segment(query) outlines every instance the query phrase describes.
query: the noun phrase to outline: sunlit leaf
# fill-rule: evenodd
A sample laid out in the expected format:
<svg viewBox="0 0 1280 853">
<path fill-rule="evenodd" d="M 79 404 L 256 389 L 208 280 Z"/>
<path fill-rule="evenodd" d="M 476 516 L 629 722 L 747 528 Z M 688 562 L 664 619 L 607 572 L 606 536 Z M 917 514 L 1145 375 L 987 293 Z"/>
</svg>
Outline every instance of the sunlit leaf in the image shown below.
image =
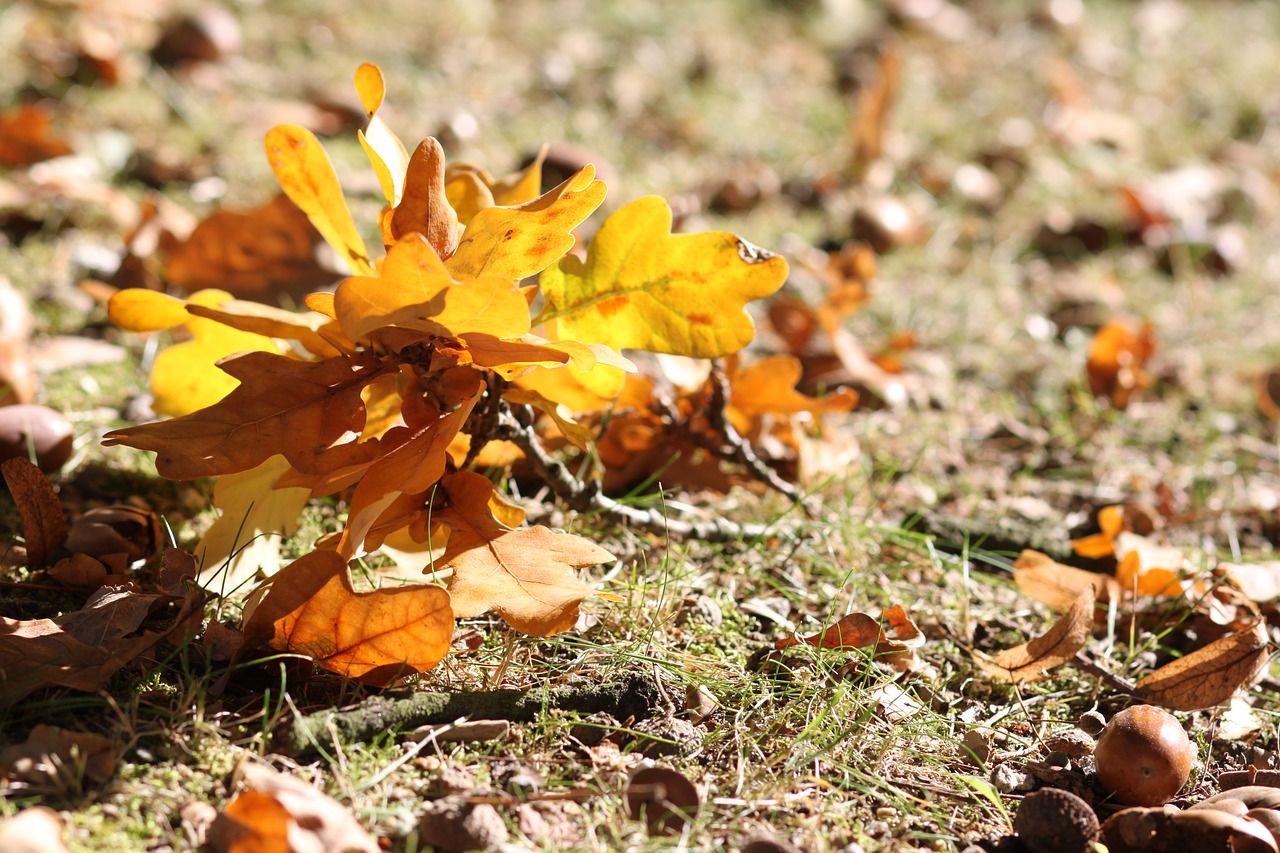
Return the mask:
<svg viewBox="0 0 1280 853">
<path fill-rule="evenodd" d="M 1137 683 L 1136 688 L 1141 699 L 1175 710 L 1196 710 L 1213 707 L 1227 702 L 1236 691 L 1252 684 L 1264 669 L 1272 654 L 1265 622 L 1260 621 L 1247 629 L 1221 638 L 1156 670 Z"/>
<path fill-rule="evenodd" d="M 1068 609 L 1086 588 L 1092 587 L 1099 602 L 1118 600 L 1120 588 L 1115 579 L 1103 574 L 1091 572 L 1056 562 L 1046 554 L 1027 549 L 1023 551 L 1015 562 L 1013 572 L 1015 582 L 1023 593 L 1033 599 L 1056 609 Z"/>
<path fill-rule="evenodd" d="M 628 204 L 609 217 L 591 242 L 585 263 L 570 255 L 542 273 L 540 285 L 548 306 L 537 322 L 556 318 L 565 337 L 609 342 L 615 349 L 632 348 L 697 357 L 717 357 L 737 352 L 755 336 L 755 326 L 743 306 L 776 291 L 787 277 L 787 262 L 726 232 L 686 235 L 671 235 L 671 210 L 661 198 L 647 197 Z"/>
<path fill-rule="evenodd" d="M 283 568 L 271 581 L 263 598 L 246 618 L 244 629 L 247 643 L 268 643 L 272 648 L 308 656 L 325 669 L 374 685 L 386 685 L 405 675 L 429 671 L 448 653 L 454 618 L 446 591 L 435 585 L 401 586 L 359 593 L 353 589 L 345 558 L 333 551 L 317 549 Z"/>
<path fill-rule="evenodd" d="M 494 275 L 518 281 L 546 269 L 573 247 L 575 240 L 571 232 L 602 204 L 606 191 L 604 183 L 594 179 L 594 168 L 589 166 L 538 198 L 514 207 L 491 207 L 477 212 L 466 227 L 456 251 L 447 264 L 453 276 L 464 280 L 486 275 Z M 596 337 L 591 340 L 606 341 L 608 337 Z"/>
<path fill-rule="evenodd" d="M 444 184 L 444 152 L 438 141 L 432 137 L 422 141 L 410 157 L 404 179 L 403 192 L 389 218 L 384 219 L 384 241 L 390 245 L 413 233 L 421 234 L 441 258 L 448 258 L 453 255 L 458 245 L 458 219 L 446 196 Z"/>
<path fill-rule="evenodd" d="M 306 213 L 311 222 L 356 274 L 371 274 L 373 270 L 366 247 L 352 219 L 331 161 L 313 133 L 296 125 L 280 125 L 267 132 L 265 145 L 268 160 L 283 190 L 296 205 Z"/>
<path fill-rule="evenodd" d="M 1050 677 L 1050 670 L 1073 659 L 1089 640 L 1092 630 L 1095 602 L 1095 588 L 1091 585 L 1081 591 L 1069 609 L 1043 634 L 1023 644 L 1004 650 L 993 658 L 979 656 L 976 662 L 981 670 L 991 676 L 1016 683 L 1040 681 Z"/>
</svg>

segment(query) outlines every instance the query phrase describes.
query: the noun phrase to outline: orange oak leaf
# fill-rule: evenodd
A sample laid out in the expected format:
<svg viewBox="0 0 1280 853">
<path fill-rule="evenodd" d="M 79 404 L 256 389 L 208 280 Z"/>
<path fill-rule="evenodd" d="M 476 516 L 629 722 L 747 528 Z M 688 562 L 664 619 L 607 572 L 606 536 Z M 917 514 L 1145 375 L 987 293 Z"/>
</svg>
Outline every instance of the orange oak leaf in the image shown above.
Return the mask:
<svg viewBox="0 0 1280 853">
<path fill-rule="evenodd" d="M 358 552 L 375 523 L 394 528 L 409 523 L 413 518 L 405 517 L 397 523 L 385 517 L 385 511 L 403 496 L 424 493 L 444 475 L 448 460 L 447 449 L 463 426 L 479 398 L 478 394 L 481 377 L 477 372 L 474 376 L 473 395 L 456 409 L 415 429 L 410 427 L 397 427 L 388 431 L 382 443 L 390 448 L 363 472 L 352 496 L 347 523 L 338 546 L 339 552 L 349 557 Z"/>
<path fill-rule="evenodd" d="M 1081 591 L 1069 609 L 1043 634 L 1023 644 L 1004 650 L 993 658 L 978 655 L 976 661 L 981 670 L 991 676 L 1016 683 L 1025 683 L 1043 680 L 1049 677 L 1049 670 L 1073 659 L 1087 642 L 1091 635 L 1096 600 L 1094 587 L 1090 585 Z"/>
<path fill-rule="evenodd" d="M 463 618 L 493 611 L 518 630 L 533 636 L 548 636 L 570 628 L 576 622 L 581 601 L 597 592 L 575 575 L 573 570 L 613 560 L 613 554 L 581 537 L 540 527 L 513 529 L 498 521 L 489 507 L 494 488 L 487 478 L 465 470 L 445 477 L 440 482 L 449 500 L 449 507 L 433 513 L 432 521 L 446 525 L 451 530 L 445 553 L 436 563 L 454 568 L 448 586 L 456 616 Z"/>
<path fill-rule="evenodd" d="M 466 227 L 455 253 L 446 264 L 453 276 L 464 280 L 491 275 L 518 281 L 546 269 L 573 247 L 576 241 L 572 231 L 598 208 L 607 193 L 604 183 L 594 179 L 594 167 L 587 166 L 556 187 L 534 200 L 511 207 L 493 206 L 477 212 Z"/>
<path fill-rule="evenodd" d="M 183 417 L 114 431 L 103 437 L 106 445 L 123 444 L 156 453 L 157 472 L 169 479 L 190 479 L 244 471 L 261 464 L 271 456 L 280 453 L 300 472 L 311 473 L 349 463 L 368 453 L 363 445 L 339 442 L 360 432 L 365 417 L 360 391 L 386 368 L 375 361 L 334 357 L 311 363 L 269 353 L 252 352 L 219 361 L 218 366 L 241 383 L 218 403 Z"/>
<path fill-rule="evenodd" d="M 213 853 L 287 853 L 291 851 L 328 851 L 346 853 L 380 853 L 377 840 L 361 827 L 349 809 L 305 781 L 253 760 L 245 760 L 238 765 L 232 777 L 232 787 L 243 787 L 209 828 L 208 847 Z"/>
<path fill-rule="evenodd" d="M 244 211 L 224 209 L 215 212 L 199 224 L 187 239 L 167 254 L 165 269 L 167 279 L 184 292 L 217 287 L 241 297 L 274 303 L 282 292 L 295 298 L 333 283 L 339 277 L 317 261 L 316 250 L 323 239 L 303 212 L 283 194 L 256 208 Z"/>
<path fill-rule="evenodd" d="M 63 140 L 51 132 L 51 116 L 48 110 L 37 104 L 17 106 L 0 114 L 0 166 L 12 168 L 27 166 L 38 162 L 73 153 L 73 149 Z"/>
<path fill-rule="evenodd" d="M 446 196 L 444 179 L 445 169 L 443 148 L 435 138 L 428 138 L 422 141 L 410 157 L 404 179 L 403 194 L 384 224 L 384 242 L 391 245 L 413 232 L 422 235 L 440 258 L 449 259 L 458 247 L 458 219 Z"/>
<path fill-rule="evenodd" d="M 287 565 L 266 584 L 260 600 L 251 603 L 242 629 L 248 645 L 268 645 L 275 649 L 308 656 L 325 669 L 375 686 L 385 686 L 404 676 L 429 671 L 448 653 L 455 619 L 445 589 L 435 585 L 411 585 L 357 593 L 352 586 L 346 560 L 334 550 L 316 550 Z"/>
<path fill-rule="evenodd" d="M 734 370 L 730 378 L 730 404 L 733 409 L 747 417 L 765 414 L 793 414 L 801 412 L 845 412 L 853 408 L 858 399 L 857 393 L 847 388 L 841 388 L 821 398 L 813 398 L 799 392 L 794 388 L 804 374 L 801 360 L 791 355 L 780 354 L 765 358 L 752 364 Z"/>
<path fill-rule="evenodd" d="M 525 334 L 530 328 L 528 302 L 511 280 L 490 276 L 463 283 L 456 282 L 424 236 L 413 233 L 391 246 L 380 275 L 350 277 L 339 284 L 334 296 L 334 311 L 347 337 L 353 341 L 364 339 L 373 331 L 388 326 L 397 326 L 439 336 L 450 337 L 471 332 L 488 334 L 500 338 L 513 338 Z"/>
<path fill-rule="evenodd" d="M 900 605 L 894 605 L 885 611 L 879 619 L 862 612 L 849 613 L 819 633 L 806 637 L 788 637 L 775 641 L 775 647 L 781 649 L 801 644 L 826 649 L 870 648 L 873 656 L 884 660 L 899 671 L 907 671 L 915 667 L 914 650 L 924 644 L 926 638 Z"/>
<path fill-rule="evenodd" d="M 1223 704 L 1237 691 L 1252 684 L 1270 660 L 1272 652 L 1265 621 L 1260 621 L 1247 629 L 1218 639 L 1199 649 L 1159 668 L 1138 682 L 1136 686 L 1138 696 L 1147 701 L 1176 710 L 1199 710 Z"/>
</svg>

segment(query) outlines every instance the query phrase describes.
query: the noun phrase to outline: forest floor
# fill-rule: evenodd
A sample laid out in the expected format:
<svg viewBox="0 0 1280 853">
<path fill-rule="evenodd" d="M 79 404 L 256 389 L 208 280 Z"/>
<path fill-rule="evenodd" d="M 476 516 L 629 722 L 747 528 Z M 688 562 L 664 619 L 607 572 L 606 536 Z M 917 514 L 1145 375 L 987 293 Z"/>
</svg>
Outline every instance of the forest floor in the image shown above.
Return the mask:
<svg viewBox="0 0 1280 853">
<path fill-rule="evenodd" d="M 222 49 L 156 48 L 180 4 L 15 1 L 0 10 L 0 107 L 40 101 L 67 156 L 0 167 L 0 271 L 35 314 L 31 340 L 0 340 L 0 371 L 15 347 L 29 349 L 38 379 L 34 400 L 66 414 L 76 429 L 75 455 L 52 479 L 69 520 L 105 504 L 156 512 L 179 547 L 191 548 L 211 522 L 212 483 L 160 480 L 148 454 L 99 444 L 102 433 L 149 414 L 147 374 L 157 342 L 113 327 L 85 280 L 166 283 L 161 251 L 129 236 L 148 197 L 177 218 L 262 204 L 278 191 L 262 150 L 263 133 L 281 122 L 312 127 L 329 148 L 358 222 L 375 222 L 382 199 L 354 133 L 364 120 L 351 80 L 361 62 L 379 63 L 389 90 L 380 116 L 407 141 L 435 135 L 448 155 L 505 175 L 548 142 L 566 168 L 593 161 L 609 187 L 606 209 L 648 193 L 668 198 L 682 231 L 728 230 L 790 259 L 786 299 L 816 305 L 826 297 L 838 259 L 870 247 L 843 286 L 866 291 L 842 317 L 843 363 L 820 333 L 801 351 L 810 393 L 850 385 L 861 395 L 852 413 L 821 415 L 819 437 L 787 472 L 819 500 L 808 516 L 740 470 L 727 493 L 693 479 L 650 483 L 627 500 L 682 516 L 768 523 L 766 534 L 716 544 L 557 510 L 545 490 L 524 497 L 545 504 L 553 524 L 600 542 L 620 559 L 589 577 L 621 601 L 588 600 L 577 628 L 548 638 L 526 638 L 487 616 L 463 621 L 454 655 L 409 685 L 378 692 L 282 655 L 231 665 L 212 654 L 209 634 L 134 659 L 93 692 L 43 687 L 0 711 L 0 816 L 45 804 L 59 813 L 70 850 L 193 849 L 233 796 L 249 755 L 325 791 L 321 825 L 352 818 L 390 851 L 441 849 L 724 850 L 768 840 L 810 851 L 997 849 L 1027 791 L 1046 784 L 1076 791 L 1104 817 L 1115 809 L 1084 757 L 1053 749 L 1092 710 L 1108 718 L 1134 698 L 1126 686 L 1216 640 L 1279 629 L 1280 406 L 1280 292 L 1280 8 L 1266 2 L 859 2 L 855 0 L 724 0 L 630 3 L 522 0 L 232 2 L 201 25 Z M 1025 548 L 1108 577 L 1120 569 L 1114 554 L 1079 557 L 1071 541 L 1099 532 L 1099 510 L 1123 504 L 1130 550 L 1162 559 L 1178 580 L 1174 595 L 1114 594 L 1081 650 L 1037 681 L 1015 682 L 975 663 L 1045 632 L 1067 603 L 1014 578 Z M 539 693 L 546 707 L 494 733 L 412 740 L 393 726 L 282 747 L 293 720 L 332 707 L 363 709 L 374 695 L 586 687 L 625 676 L 652 701 L 588 720 Z M 1248 671 L 1213 708 L 1175 709 L 1199 756 L 1178 805 L 1218 791 L 1220 772 L 1279 764 L 1280 681 Z M 8 624 L 76 611 L 87 598 L 5 562 L 0 609 Z M 778 644 L 859 612 L 892 623 L 899 654 Z M 626 802 L 652 792 L 637 772 L 653 765 L 690 781 L 702 804 L 664 829 L 634 818 Z M 748 360 L 797 349 L 773 304 L 762 304 Z M 38 723 L 105 738 L 54 761 L 27 741 Z M 343 501 L 321 500 L 282 550 L 296 557 L 343 517 Z M 433 830 L 431 803 L 449 795 L 481 817 Z M 21 520 L 8 494 L 0 490 L 1 547 L 21 542 Z M 1120 337 L 1118 363 L 1085 368 L 1100 329 Z M 209 602 L 208 621 L 235 626 L 238 602 Z M 19 147 L 0 123 L 0 158 Z M 669 725 L 645 739 L 646 717 Z"/>
</svg>

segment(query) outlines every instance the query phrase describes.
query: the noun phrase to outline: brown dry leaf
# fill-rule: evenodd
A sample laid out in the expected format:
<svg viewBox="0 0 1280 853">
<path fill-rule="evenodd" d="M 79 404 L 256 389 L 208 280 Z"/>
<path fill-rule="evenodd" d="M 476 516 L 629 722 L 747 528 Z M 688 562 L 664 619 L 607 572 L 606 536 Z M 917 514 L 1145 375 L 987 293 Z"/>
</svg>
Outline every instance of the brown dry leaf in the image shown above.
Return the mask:
<svg viewBox="0 0 1280 853">
<path fill-rule="evenodd" d="M 165 478 L 182 480 L 247 471 L 279 452 L 302 474 L 318 473 L 358 462 L 374 450 L 363 444 L 341 443 L 363 428 L 364 409 L 360 395 L 364 387 L 386 368 L 373 356 L 366 361 L 337 356 L 312 363 L 266 352 L 249 352 L 218 361 L 218 367 L 241 383 L 215 404 L 182 417 L 114 431 L 103 437 L 105 446 L 121 444 L 156 452 L 157 472 Z"/>
<path fill-rule="evenodd" d="M 1280 421 L 1280 366 L 1274 366 L 1261 372 L 1255 381 L 1257 401 L 1259 409 L 1265 416 L 1274 421 Z"/>
<path fill-rule="evenodd" d="M 856 115 L 850 125 L 849 132 L 854 148 L 850 167 L 855 177 L 860 179 L 871 164 L 881 156 L 886 117 L 898 91 L 902 64 L 900 51 L 895 43 L 885 45 L 880 57 L 879 76 L 873 84 L 866 87 L 859 94 Z"/>
<path fill-rule="evenodd" d="M 353 590 L 345 559 L 335 551 L 320 550 L 311 552 L 282 569 L 265 587 L 266 593 L 247 616 L 242 630 L 248 646 L 267 644 L 279 650 L 306 655 L 326 669 L 374 686 L 385 686 L 406 675 L 429 671 L 448 653 L 455 620 L 448 595 L 439 585 L 412 585 L 358 593 Z"/>
<path fill-rule="evenodd" d="M 32 785 L 67 790 L 81 778 L 97 784 L 104 783 L 114 775 L 119 754 L 110 739 L 90 732 L 78 732 L 38 723 L 24 742 L 6 747 L 0 754 L 0 765 L 9 779 L 22 781 Z"/>
<path fill-rule="evenodd" d="M 1091 635 L 1096 597 L 1094 588 L 1091 584 L 1079 593 L 1069 610 L 1053 624 L 1046 633 L 1027 642 L 1001 652 L 993 659 L 982 656 L 977 657 L 977 665 L 988 675 L 1017 683 L 1039 681 L 1048 677 L 1048 670 L 1072 660 L 1088 641 Z"/>
<path fill-rule="evenodd" d="M 1136 685 L 1139 696 L 1145 700 L 1175 710 L 1196 710 L 1213 707 L 1227 702 L 1236 691 L 1252 684 L 1270 660 L 1271 652 L 1265 622 L 1260 621 L 1250 628 L 1212 642 L 1200 649 L 1161 667 L 1144 678 Z"/>
<path fill-rule="evenodd" d="M 209 830 L 209 849 L 218 853 L 291 853 L 304 850 L 319 853 L 380 853 L 377 841 L 362 828 L 348 809 L 303 780 L 246 759 L 235 770 L 232 783 L 246 788 L 231 801 Z"/>
<path fill-rule="evenodd" d="M 194 591 L 182 599 L 161 595 L 144 595 L 124 589 L 103 588 L 91 598 L 83 609 L 53 619 L 17 620 L 0 617 L 0 706 L 11 705 L 32 691 L 45 686 L 59 686 L 88 691 L 99 689 L 118 669 L 172 635 L 190 631 L 199 623 L 204 597 Z M 168 630 L 138 632 L 143 622 L 156 608 L 180 601 L 179 612 Z"/>
<path fill-rule="evenodd" d="M 188 239 L 168 253 L 165 278 L 183 292 L 190 293 L 207 288 L 219 288 L 241 298 L 274 303 L 281 293 L 296 298 L 333 283 L 339 277 L 317 261 L 316 251 L 323 239 L 304 213 L 283 193 L 259 207 L 244 211 L 225 209 L 216 211 L 197 226 Z"/>
<path fill-rule="evenodd" d="M 1157 347 L 1152 325 L 1145 321 L 1136 333 L 1127 324 L 1112 322 L 1099 329 L 1090 345 L 1086 369 L 1091 392 L 1096 396 L 1108 398 L 1117 409 L 1125 409 L 1134 395 L 1150 386 L 1153 379 L 1142 369 Z"/>
<path fill-rule="evenodd" d="M 48 478 L 36 465 L 24 458 L 13 458 L 0 463 L 0 470 L 22 517 L 28 565 L 35 568 L 45 565 L 52 554 L 66 541 L 68 533 L 60 502 Z"/>
<path fill-rule="evenodd" d="M 51 116 L 48 110 L 37 104 L 27 104 L 0 113 L 0 167 L 17 168 L 73 153 L 73 149 L 64 140 L 53 135 L 51 128 Z"/>
<path fill-rule="evenodd" d="M 48 569 L 48 575 L 60 583 L 73 586 L 96 588 L 102 585 L 109 575 L 108 568 L 95 558 L 83 553 L 76 553 L 59 561 Z"/>
<path fill-rule="evenodd" d="M 6 853 L 70 853 L 62 838 L 63 824 L 57 812 L 45 806 L 37 806 L 24 809 L 14 816 L 0 822 L 0 849 Z"/>
<path fill-rule="evenodd" d="M 1030 598 L 1056 609 L 1069 608 L 1080 594 L 1088 587 L 1094 588 L 1097 602 L 1104 603 L 1119 597 L 1120 588 L 1115 579 L 1103 574 L 1087 571 L 1057 562 L 1047 555 L 1027 548 L 1014 563 L 1014 580 L 1021 591 Z"/>
<path fill-rule="evenodd" d="M 871 648 L 872 654 L 900 671 L 915 669 L 916 661 L 913 650 L 924 644 L 926 638 L 900 605 L 894 605 L 885 611 L 879 620 L 863 612 L 848 614 L 821 632 L 808 637 L 792 637 L 775 640 L 775 648 L 780 649 L 802 644 L 827 649 Z"/>
<path fill-rule="evenodd" d="M 570 628 L 576 622 L 581 601 L 592 594 L 616 600 L 616 596 L 598 594 L 577 576 L 573 570 L 614 560 L 614 555 L 585 538 L 540 527 L 513 529 L 496 520 L 489 506 L 494 486 L 483 476 L 470 472 L 460 472 L 443 477 L 441 485 L 449 500 L 449 508 L 433 513 L 433 521 L 447 525 L 451 529 L 446 552 L 438 562 L 455 569 L 448 586 L 456 616 L 463 618 L 494 611 L 516 629 L 532 636 L 548 636 Z"/>
</svg>

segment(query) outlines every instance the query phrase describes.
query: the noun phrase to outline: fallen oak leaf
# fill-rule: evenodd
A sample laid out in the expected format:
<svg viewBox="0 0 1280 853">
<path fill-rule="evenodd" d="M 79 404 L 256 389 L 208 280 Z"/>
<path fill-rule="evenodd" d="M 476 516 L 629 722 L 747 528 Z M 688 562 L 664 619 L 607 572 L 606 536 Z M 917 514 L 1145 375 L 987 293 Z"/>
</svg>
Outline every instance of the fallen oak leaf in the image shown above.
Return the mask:
<svg viewBox="0 0 1280 853">
<path fill-rule="evenodd" d="M 1142 369 L 1157 348 L 1152 323 L 1144 322 L 1136 333 L 1126 324 L 1114 322 L 1105 325 L 1096 333 L 1090 345 L 1086 369 L 1090 390 L 1095 396 L 1108 398 L 1117 409 L 1125 409 L 1133 396 L 1152 385 L 1152 378 Z"/>
<path fill-rule="evenodd" d="M 38 104 L 26 104 L 0 112 L 0 166 L 16 168 L 71 154 L 73 150 L 69 144 L 52 133 L 50 111 Z"/>
<path fill-rule="evenodd" d="M 5 747 L 0 753 L 0 766 L 9 780 L 20 780 L 29 784 L 64 790 L 79 783 L 80 777 L 97 784 L 105 783 L 114 775 L 119 752 L 110 739 L 90 732 L 78 732 L 41 723 L 33 728 L 25 741 Z"/>
<path fill-rule="evenodd" d="M 1014 582 L 1025 595 L 1055 609 L 1069 608 L 1080 594 L 1088 587 L 1094 588 L 1097 602 L 1104 603 L 1119 599 L 1120 585 L 1108 575 L 1087 571 L 1060 563 L 1043 553 L 1029 549 L 1024 549 L 1013 565 Z"/>
<path fill-rule="evenodd" d="M 915 666 L 914 650 L 925 643 L 925 637 L 900 605 L 893 605 L 878 619 L 862 612 L 848 614 L 819 633 L 806 637 L 795 636 L 775 641 L 775 649 L 782 649 L 801 644 L 826 649 L 839 649 L 870 648 L 872 656 L 884 660 L 900 672 L 911 669 Z"/>
<path fill-rule="evenodd" d="M 204 596 L 193 591 L 181 599 L 163 595 L 147 595 L 105 588 L 89 600 L 84 609 L 52 619 L 18 620 L 0 617 L 0 706 L 12 705 L 34 690 L 51 685 L 86 691 L 98 690 L 119 669 L 174 633 L 186 633 L 200 619 Z M 157 607 L 180 601 L 180 608 L 169 630 L 137 632 L 143 622 Z"/>
<path fill-rule="evenodd" d="M 54 552 L 67 540 L 68 532 L 61 504 L 48 478 L 36 465 L 24 458 L 18 457 L 0 462 L 0 471 L 22 518 L 27 561 L 30 567 L 40 567 L 45 565 Z"/>
<path fill-rule="evenodd" d="M 327 670 L 376 686 L 385 686 L 404 676 L 431 670 L 449 651 L 455 621 L 448 593 L 437 585 L 414 585 L 360 592 L 354 591 L 345 559 L 335 551 L 317 549 L 286 566 L 264 585 L 247 607 L 242 631 L 247 646 L 267 645 L 278 650 L 305 655 Z"/>
<path fill-rule="evenodd" d="M 1004 650 L 993 658 L 975 653 L 976 663 L 983 672 L 994 677 L 1016 683 L 1024 683 L 1042 680 L 1048 677 L 1048 670 L 1072 660 L 1088 641 L 1091 635 L 1096 598 L 1094 586 L 1090 585 L 1081 591 L 1069 609 L 1043 634 L 1023 644 Z"/>
<path fill-rule="evenodd" d="M 301 779 L 283 773 L 251 759 L 243 759 L 233 772 L 233 787 L 244 788 L 232 800 L 210 828 L 208 842 L 210 849 L 219 853 L 282 853 L 292 851 L 329 851 L 345 853 L 380 853 L 377 841 L 359 825 L 349 809 Z"/>
<path fill-rule="evenodd" d="M 1267 665 L 1272 653 L 1265 621 L 1260 621 L 1249 628 L 1221 638 L 1152 672 L 1137 683 L 1137 695 L 1145 701 L 1175 710 L 1198 710 L 1224 704 L 1237 690 L 1251 685 Z"/>
</svg>

